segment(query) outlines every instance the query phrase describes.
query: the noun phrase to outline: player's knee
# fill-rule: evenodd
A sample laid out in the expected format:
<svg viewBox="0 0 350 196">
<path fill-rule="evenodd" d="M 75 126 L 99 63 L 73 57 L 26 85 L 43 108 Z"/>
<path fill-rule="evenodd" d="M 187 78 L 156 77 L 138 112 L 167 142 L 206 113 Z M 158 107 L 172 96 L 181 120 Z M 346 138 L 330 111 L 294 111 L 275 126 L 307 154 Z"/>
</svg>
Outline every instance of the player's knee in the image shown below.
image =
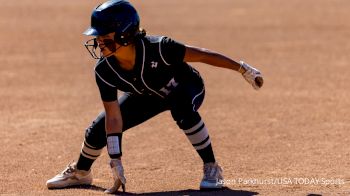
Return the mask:
<svg viewBox="0 0 350 196">
<path fill-rule="evenodd" d="M 198 112 L 193 112 L 185 115 L 181 115 L 175 118 L 177 124 L 181 129 L 186 130 L 191 128 L 197 124 L 201 121 L 201 118 Z"/>
<path fill-rule="evenodd" d="M 100 114 L 97 118 L 97 119 L 93 121 L 91 125 L 86 129 L 85 137 L 85 141 L 90 145 L 97 149 L 100 149 L 106 146 L 106 135 L 105 131 L 104 114 Z"/>
</svg>

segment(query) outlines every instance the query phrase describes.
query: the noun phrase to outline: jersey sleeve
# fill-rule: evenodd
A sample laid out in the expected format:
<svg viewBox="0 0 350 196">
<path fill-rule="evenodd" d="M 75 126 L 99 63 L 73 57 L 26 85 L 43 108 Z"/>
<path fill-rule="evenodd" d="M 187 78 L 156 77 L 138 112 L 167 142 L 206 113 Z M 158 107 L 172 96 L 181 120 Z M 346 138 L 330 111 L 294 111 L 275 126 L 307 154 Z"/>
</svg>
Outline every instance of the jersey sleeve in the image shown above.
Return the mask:
<svg viewBox="0 0 350 196">
<path fill-rule="evenodd" d="M 102 101 L 107 102 L 109 102 L 114 101 L 118 99 L 117 90 L 117 88 L 107 85 L 95 72 L 95 77 L 96 83 L 99 89 L 100 94 Z"/>
<path fill-rule="evenodd" d="M 178 64 L 183 62 L 186 50 L 185 45 L 170 38 L 166 37 L 165 37 L 161 40 L 160 47 L 160 51 L 162 58 L 165 63 L 169 65 L 172 64 Z"/>
</svg>

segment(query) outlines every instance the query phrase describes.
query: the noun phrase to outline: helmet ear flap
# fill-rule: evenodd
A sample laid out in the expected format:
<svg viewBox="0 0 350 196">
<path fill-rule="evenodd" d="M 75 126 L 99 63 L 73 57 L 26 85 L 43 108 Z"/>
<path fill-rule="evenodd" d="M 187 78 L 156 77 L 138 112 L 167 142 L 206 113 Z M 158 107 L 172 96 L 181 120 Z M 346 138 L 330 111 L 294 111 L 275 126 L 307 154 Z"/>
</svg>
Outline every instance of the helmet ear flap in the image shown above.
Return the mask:
<svg viewBox="0 0 350 196">
<path fill-rule="evenodd" d="M 125 36 L 123 32 L 121 35 L 119 35 L 116 33 L 115 32 L 114 38 L 115 42 L 119 44 L 119 45 L 126 46 L 130 43 L 130 39 L 129 41 L 128 36 Z"/>
<path fill-rule="evenodd" d="M 115 42 L 119 44 L 119 45 L 126 46 L 133 42 L 135 42 L 134 41 L 139 33 L 139 29 L 138 24 L 136 25 L 129 24 L 121 33 L 115 32 L 114 38 Z"/>
</svg>

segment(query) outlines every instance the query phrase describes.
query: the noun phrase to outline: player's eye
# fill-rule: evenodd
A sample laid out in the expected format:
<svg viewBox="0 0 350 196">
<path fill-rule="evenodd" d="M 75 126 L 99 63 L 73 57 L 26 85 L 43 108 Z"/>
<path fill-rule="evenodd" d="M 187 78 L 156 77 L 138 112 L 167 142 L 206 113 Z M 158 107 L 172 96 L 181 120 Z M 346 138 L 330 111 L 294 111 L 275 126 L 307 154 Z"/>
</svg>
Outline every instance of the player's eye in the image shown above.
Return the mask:
<svg viewBox="0 0 350 196">
<path fill-rule="evenodd" d="M 113 44 L 114 42 L 114 40 L 112 39 L 105 39 L 101 41 L 106 45 Z"/>
</svg>

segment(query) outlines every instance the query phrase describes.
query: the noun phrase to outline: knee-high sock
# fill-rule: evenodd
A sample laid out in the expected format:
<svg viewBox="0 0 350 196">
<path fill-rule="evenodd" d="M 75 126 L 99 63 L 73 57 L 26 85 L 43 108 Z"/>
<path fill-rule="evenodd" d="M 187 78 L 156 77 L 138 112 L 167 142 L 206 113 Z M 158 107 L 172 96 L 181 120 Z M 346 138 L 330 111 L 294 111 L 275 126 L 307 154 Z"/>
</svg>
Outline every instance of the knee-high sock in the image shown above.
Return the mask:
<svg viewBox="0 0 350 196">
<path fill-rule="evenodd" d="M 90 145 L 85 141 L 84 141 L 82 145 L 81 151 L 77 164 L 77 168 L 80 170 L 86 170 L 86 171 L 90 170 L 91 167 L 94 161 L 101 155 L 102 149 L 97 149 L 97 148 Z"/>
<path fill-rule="evenodd" d="M 209 135 L 208 130 L 202 120 L 200 120 L 197 124 L 190 128 L 185 130 L 183 130 L 189 140 L 200 156 L 204 163 L 213 162 L 215 162 L 215 159 L 211 144 L 210 136 Z"/>
</svg>

